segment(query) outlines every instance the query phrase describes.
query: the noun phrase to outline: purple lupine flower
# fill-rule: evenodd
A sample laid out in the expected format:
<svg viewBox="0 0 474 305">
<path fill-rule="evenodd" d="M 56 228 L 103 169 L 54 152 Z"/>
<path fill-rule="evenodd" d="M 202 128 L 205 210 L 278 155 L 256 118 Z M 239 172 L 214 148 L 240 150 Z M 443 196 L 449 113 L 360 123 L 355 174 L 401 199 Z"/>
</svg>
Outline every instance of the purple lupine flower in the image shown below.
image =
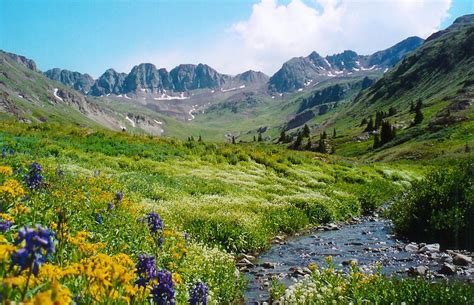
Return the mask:
<svg viewBox="0 0 474 305">
<path fill-rule="evenodd" d="M 118 204 L 122 203 L 123 197 L 123 193 L 122 191 L 118 191 L 115 196 L 115 199 Z"/>
<path fill-rule="evenodd" d="M 200 281 L 196 283 L 195 283 L 194 287 L 190 290 L 190 295 L 189 304 L 192 305 L 199 305 L 197 304 L 207 305 L 208 303 L 208 288 L 205 283 L 204 283 Z"/>
<path fill-rule="evenodd" d="M 0 221 L 0 232 L 5 232 L 12 226 L 12 222 L 8 221 Z"/>
<path fill-rule="evenodd" d="M 164 239 L 163 236 L 160 236 L 157 240 L 157 244 L 160 249 L 162 249 L 163 243 L 164 243 Z"/>
<path fill-rule="evenodd" d="M 2 149 L 2 158 L 6 158 L 7 154 L 7 150 L 4 146 Z"/>
<path fill-rule="evenodd" d="M 27 174 L 24 178 L 25 182 L 29 188 L 33 190 L 36 189 L 40 188 L 43 184 L 43 180 L 44 180 L 43 176 L 41 175 L 42 169 L 41 165 L 36 162 L 35 162 L 30 165 L 30 168 Z"/>
<path fill-rule="evenodd" d="M 146 220 L 151 233 L 156 233 L 159 231 L 157 230 L 163 231 L 164 224 L 159 214 L 155 213 L 147 213 L 145 217 Z"/>
<path fill-rule="evenodd" d="M 156 261 L 154 256 L 145 254 L 140 254 L 138 257 L 138 261 L 136 265 L 136 273 L 138 274 L 138 278 L 135 283 L 140 287 L 146 287 L 150 280 L 156 278 L 157 274 L 156 265 Z"/>
<path fill-rule="evenodd" d="M 11 268 L 16 265 L 20 267 L 20 272 L 29 268 L 35 276 L 37 275 L 41 264 L 45 263 L 55 250 L 54 243 L 54 233 L 48 229 L 44 228 L 40 225 L 36 225 L 36 229 L 25 227 L 20 230 L 14 244 L 18 245 L 24 242 L 25 244 L 23 248 L 21 248 L 12 254 L 11 259 Z"/>
<path fill-rule="evenodd" d="M 98 224 L 103 224 L 103 220 L 101 215 L 98 213 L 95 214 L 95 219 Z"/>
<path fill-rule="evenodd" d="M 152 287 L 151 293 L 154 303 L 160 305 L 175 305 L 175 300 L 174 296 L 175 292 L 174 287 L 174 283 L 172 279 L 172 273 L 166 270 L 159 270 L 156 277 L 158 280 L 158 284 Z"/>
<path fill-rule="evenodd" d="M 107 206 L 108 211 L 109 211 L 113 210 L 114 206 L 112 202 L 109 202 Z"/>
</svg>

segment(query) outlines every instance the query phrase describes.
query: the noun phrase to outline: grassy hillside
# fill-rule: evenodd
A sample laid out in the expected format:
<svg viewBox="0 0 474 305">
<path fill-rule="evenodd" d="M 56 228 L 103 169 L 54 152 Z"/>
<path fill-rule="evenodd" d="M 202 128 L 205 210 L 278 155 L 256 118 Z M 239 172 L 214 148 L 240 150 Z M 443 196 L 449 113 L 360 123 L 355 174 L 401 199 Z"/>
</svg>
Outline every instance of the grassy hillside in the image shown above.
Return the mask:
<svg viewBox="0 0 474 305">
<path fill-rule="evenodd" d="M 474 146 L 473 100 L 474 96 L 474 48 L 474 17 L 470 15 L 459 19 L 448 29 L 433 35 L 417 50 L 406 58 L 372 86 L 357 96 L 354 103 L 341 110 L 328 113 L 328 120 L 319 122 L 319 131 L 337 129 L 339 136 L 333 141 L 337 148 L 337 153 L 346 156 L 364 155 L 368 158 L 375 160 L 410 159 L 445 157 L 452 157 L 464 153 L 466 145 Z M 361 126 L 362 119 L 375 118 L 377 110 L 387 112 L 391 106 L 396 109 L 396 114 L 386 118 L 396 129 L 397 134 L 396 138 L 379 149 L 373 150 L 373 135 L 364 134 L 365 125 Z M 424 118 L 421 124 L 412 127 L 414 113 L 410 111 L 410 107 L 419 101 L 423 103 L 422 111 Z"/>
<path fill-rule="evenodd" d="M 355 161 L 309 153 L 288 151 L 280 147 L 261 145 L 229 145 L 160 139 L 149 136 L 130 136 L 125 134 L 46 124 L 21 124 L 4 121 L 0 123 L 0 146 L 3 150 L 0 178 L 3 220 L 12 221 L 12 226 L 2 235 L 0 247 L 8 259 L 10 243 L 23 225 L 40 224 L 53 230 L 59 242 L 53 261 L 40 270 L 61 270 L 59 281 L 73 296 L 82 291 L 79 304 L 85 304 L 96 298 L 103 300 L 114 299 L 100 293 L 101 285 L 95 293 L 85 278 L 79 279 L 72 270 L 86 264 L 103 264 L 102 268 L 109 268 L 107 264 L 118 264 L 128 276 L 124 283 L 115 282 L 112 286 L 118 299 L 130 299 L 134 292 L 134 266 L 140 253 L 156 253 L 159 267 L 172 271 L 175 278 L 177 299 L 186 300 L 190 289 L 197 280 L 205 281 L 211 292 L 212 299 L 220 303 L 227 303 L 239 298 L 242 291 L 241 279 L 234 275 L 233 254 L 258 251 L 268 246 L 270 240 L 278 234 L 292 233 L 318 223 L 343 219 L 362 213 L 369 201 L 381 204 L 408 181 L 419 175 L 422 170 L 402 165 L 382 165 L 361 164 Z M 159 213 L 165 225 L 164 243 L 161 249 L 157 249 L 153 240 L 158 236 L 148 233 L 147 225 L 141 220 L 149 212 Z M 47 274 L 39 273 L 29 285 L 27 299 L 38 291 L 47 290 L 52 284 Z M 25 287 L 25 274 L 19 278 L 2 267 L 0 271 L 11 287 Z M 12 299 L 20 299 L 22 289 L 3 291 Z M 29 165 L 37 161 L 44 170 L 36 171 Z M 36 187 L 29 182 L 39 177 L 43 179 Z M 100 262 L 96 261 L 102 255 L 107 255 Z M 14 184 L 14 191 L 7 191 Z"/>
</svg>

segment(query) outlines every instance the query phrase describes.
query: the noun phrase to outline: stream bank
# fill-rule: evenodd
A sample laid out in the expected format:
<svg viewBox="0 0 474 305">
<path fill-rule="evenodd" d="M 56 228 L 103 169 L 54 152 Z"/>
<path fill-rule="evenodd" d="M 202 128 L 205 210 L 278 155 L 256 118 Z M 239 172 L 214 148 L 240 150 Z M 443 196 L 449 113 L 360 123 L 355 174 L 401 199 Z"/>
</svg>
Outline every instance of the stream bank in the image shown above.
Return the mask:
<svg viewBox="0 0 474 305">
<path fill-rule="evenodd" d="M 325 266 L 325 256 L 332 256 L 335 264 L 340 268 L 348 269 L 351 262 L 356 262 L 363 272 L 374 273 L 380 264 L 382 274 L 396 274 L 402 276 L 425 276 L 431 279 L 445 280 L 452 279 L 460 279 L 466 281 L 474 282 L 474 267 L 472 261 L 473 254 L 462 251 L 441 250 L 438 244 L 425 244 L 407 243 L 397 239 L 391 233 L 391 222 L 374 216 L 359 218 L 354 218 L 344 226 L 332 224 L 317 227 L 302 236 L 296 236 L 286 240 L 277 237 L 276 243 L 271 248 L 254 259 L 249 256 L 240 260 L 237 264 L 249 282 L 245 295 L 245 304 L 257 304 L 268 301 L 272 277 L 276 278 L 287 287 L 296 282 L 299 278 L 311 272 L 307 267 L 312 261 L 320 266 Z"/>
</svg>

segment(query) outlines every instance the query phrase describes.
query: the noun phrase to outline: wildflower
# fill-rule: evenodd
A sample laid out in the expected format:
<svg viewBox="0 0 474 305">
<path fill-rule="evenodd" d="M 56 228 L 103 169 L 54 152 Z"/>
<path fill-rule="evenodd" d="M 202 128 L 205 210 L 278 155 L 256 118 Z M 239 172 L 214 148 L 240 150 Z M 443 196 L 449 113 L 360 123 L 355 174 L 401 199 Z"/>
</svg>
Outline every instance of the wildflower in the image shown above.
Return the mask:
<svg viewBox="0 0 474 305">
<path fill-rule="evenodd" d="M 207 297 L 208 291 L 208 287 L 202 282 L 200 281 L 195 284 L 193 288 L 191 289 L 190 294 L 189 304 L 192 305 L 199 305 L 197 304 L 207 305 L 208 303 Z"/>
<path fill-rule="evenodd" d="M 109 211 L 113 210 L 114 206 L 112 202 L 109 202 L 107 207 L 108 211 Z"/>
<path fill-rule="evenodd" d="M 123 193 L 122 191 L 118 191 L 115 196 L 115 199 L 118 204 L 122 203 L 123 197 Z"/>
<path fill-rule="evenodd" d="M 172 279 L 172 274 L 166 270 L 162 270 L 157 273 L 158 284 L 152 287 L 151 293 L 154 303 L 161 305 L 167 304 L 174 305 L 175 303 L 174 294 L 175 292 L 174 287 L 174 283 Z"/>
<path fill-rule="evenodd" d="M 11 176 L 13 175 L 13 171 L 11 167 L 7 166 L 0 166 L 0 174 L 2 174 L 6 176 Z"/>
<path fill-rule="evenodd" d="M 157 233 L 159 231 L 157 230 L 163 231 L 163 222 L 159 214 L 155 213 L 148 213 L 145 218 L 147 221 L 148 226 L 152 234 L 153 233 Z"/>
<path fill-rule="evenodd" d="M 66 287 L 62 287 L 57 281 L 54 281 L 49 290 L 39 293 L 32 299 L 30 304 L 35 305 L 50 305 L 48 304 L 54 305 L 71 304 L 72 299 L 70 290 Z"/>
<path fill-rule="evenodd" d="M 12 226 L 12 222 L 8 221 L 0 221 L 0 232 L 5 232 Z"/>
<path fill-rule="evenodd" d="M 24 179 L 29 188 L 33 190 L 38 189 L 43 185 L 43 181 L 44 179 L 42 175 L 41 176 L 42 169 L 41 165 L 36 162 L 35 162 L 30 165 L 30 168 L 27 175 L 25 175 Z"/>
<path fill-rule="evenodd" d="M 20 266 L 20 272 L 26 269 L 30 269 L 32 273 L 36 276 L 38 273 L 40 265 L 46 262 L 48 257 L 53 254 L 55 250 L 53 240 L 54 233 L 47 229 L 37 224 L 36 230 L 31 228 L 25 227 L 18 232 L 18 236 L 15 241 L 15 245 L 18 245 L 25 241 L 25 246 L 12 254 L 11 259 L 12 263 L 11 268 L 15 265 Z"/>
<path fill-rule="evenodd" d="M 98 224 L 102 224 L 103 222 L 102 216 L 98 213 L 95 214 L 95 219 Z"/>
<path fill-rule="evenodd" d="M 2 158 L 6 158 L 7 154 L 7 150 L 4 146 L 2 149 Z"/>
<path fill-rule="evenodd" d="M 25 192 L 24 191 L 19 182 L 13 179 L 8 179 L 2 184 L 4 185 L 0 185 L 0 194 L 3 194 L 9 196 L 7 197 L 15 198 L 23 196 Z"/>
<path fill-rule="evenodd" d="M 137 273 L 139 277 L 136 283 L 139 287 L 144 287 L 148 284 L 150 280 L 156 278 L 157 274 L 156 265 L 156 261 L 154 256 L 143 254 L 142 254 L 138 256 L 138 261 L 136 265 L 136 273 Z"/>
</svg>

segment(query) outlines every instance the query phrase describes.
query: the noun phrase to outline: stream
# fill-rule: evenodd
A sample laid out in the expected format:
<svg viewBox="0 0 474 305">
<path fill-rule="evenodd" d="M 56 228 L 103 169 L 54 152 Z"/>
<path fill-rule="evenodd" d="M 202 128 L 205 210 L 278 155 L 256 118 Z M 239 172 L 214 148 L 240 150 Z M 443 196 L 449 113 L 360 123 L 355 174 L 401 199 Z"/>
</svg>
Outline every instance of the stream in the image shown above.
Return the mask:
<svg viewBox="0 0 474 305">
<path fill-rule="evenodd" d="M 456 270 L 450 277 L 456 277 L 473 282 L 474 272 L 472 262 L 462 267 L 452 265 L 454 252 L 449 250 L 445 252 L 436 250 L 436 244 L 426 246 L 422 244 L 406 243 L 396 239 L 391 234 L 391 223 L 387 220 L 371 217 L 365 217 L 359 219 L 355 218 L 346 225 L 339 227 L 335 225 L 321 226 L 302 236 L 293 237 L 274 245 L 267 251 L 258 256 L 251 264 L 246 260 L 247 264 L 240 263 L 241 269 L 249 283 L 245 295 L 245 304 L 259 304 L 269 299 L 269 289 L 271 285 L 271 278 L 275 277 L 287 287 L 292 284 L 301 276 L 308 273 L 307 264 L 314 262 L 322 267 L 326 267 L 325 256 L 333 256 L 333 262 L 340 268 L 348 269 L 351 260 L 357 260 L 358 264 L 363 272 L 375 272 L 377 264 L 381 265 L 382 273 L 387 274 L 395 273 L 406 276 L 409 270 L 418 275 L 429 273 L 435 278 L 444 279 L 449 272 L 438 272 L 445 263 L 451 264 Z"/>
</svg>

